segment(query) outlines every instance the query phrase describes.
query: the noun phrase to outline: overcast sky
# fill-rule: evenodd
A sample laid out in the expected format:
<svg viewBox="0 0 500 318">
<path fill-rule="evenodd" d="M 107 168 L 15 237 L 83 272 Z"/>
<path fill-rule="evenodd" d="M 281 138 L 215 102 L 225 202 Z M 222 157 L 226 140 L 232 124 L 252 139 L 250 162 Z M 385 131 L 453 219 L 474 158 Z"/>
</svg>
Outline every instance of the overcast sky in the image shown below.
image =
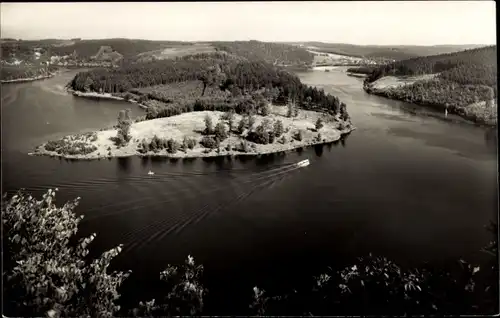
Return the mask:
<svg viewBox="0 0 500 318">
<path fill-rule="evenodd" d="M 150 3 L 2 3 L 0 7 L 1 15 L 1 37 L 28 39 L 55 38 L 71 38 L 96 39 L 121 37 L 138 39 L 195 41 L 212 40 L 312 41 L 359 44 L 399 45 L 412 44 L 425 45 L 448 44 L 496 44 L 495 1 L 436 1 L 324 2 L 302 1 L 298 2 L 223 2 L 204 3 L 200 2 Z"/>
</svg>

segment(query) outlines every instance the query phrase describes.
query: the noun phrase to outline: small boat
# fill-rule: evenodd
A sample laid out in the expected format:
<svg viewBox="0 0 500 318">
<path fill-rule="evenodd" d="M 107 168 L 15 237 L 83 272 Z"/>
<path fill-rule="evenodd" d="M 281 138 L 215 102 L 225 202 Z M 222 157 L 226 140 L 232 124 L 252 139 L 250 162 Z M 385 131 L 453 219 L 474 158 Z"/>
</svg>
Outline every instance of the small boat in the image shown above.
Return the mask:
<svg viewBox="0 0 500 318">
<path fill-rule="evenodd" d="M 149 170 L 148 175 L 154 175 L 154 172 L 150 171 Z"/>
<path fill-rule="evenodd" d="M 309 159 L 305 159 L 307 160 L 303 160 L 297 163 L 297 166 L 300 167 L 305 167 L 309 165 L 310 164 Z"/>
</svg>

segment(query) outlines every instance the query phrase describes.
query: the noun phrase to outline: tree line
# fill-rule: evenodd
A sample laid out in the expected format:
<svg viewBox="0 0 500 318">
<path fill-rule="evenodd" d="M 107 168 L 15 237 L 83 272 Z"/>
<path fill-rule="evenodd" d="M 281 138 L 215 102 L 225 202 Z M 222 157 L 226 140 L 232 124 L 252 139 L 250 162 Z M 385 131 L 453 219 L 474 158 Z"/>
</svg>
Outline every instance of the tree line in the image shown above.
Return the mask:
<svg viewBox="0 0 500 318">
<path fill-rule="evenodd" d="M 263 60 L 269 63 L 276 64 L 296 65 L 301 64 L 305 64 L 309 65 L 313 63 L 314 55 L 306 50 L 292 45 L 280 43 L 263 42 L 253 40 L 249 41 L 219 42 L 213 42 L 211 43 L 216 49 L 244 57 L 250 60 Z"/>
<path fill-rule="evenodd" d="M 49 75 L 46 73 L 54 72 L 59 69 L 55 66 L 45 66 L 41 65 L 29 66 L 24 65 L 22 66 L 4 66 L 0 67 L 0 80 L 13 80 L 17 79 L 30 78 L 45 75 Z"/>
<path fill-rule="evenodd" d="M 140 88 L 192 81 L 201 81 L 203 85 L 201 95 L 194 100 L 190 98 L 173 100 L 168 97 L 158 97 L 159 93 L 150 92 L 146 97 L 159 100 L 164 103 L 157 107 L 152 107 L 147 117 L 154 118 L 176 115 L 184 112 L 196 110 L 218 110 L 227 111 L 231 109 L 241 113 L 251 112 L 254 105 L 261 97 L 278 104 L 295 103 L 300 107 L 306 109 L 322 109 L 330 111 L 335 114 L 342 113 L 347 114 L 346 105 L 333 95 L 325 93 L 323 89 L 319 89 L 302 84 L 299 78 L 293 74 L 263 61 L 254 61 L 240 60 L 226 54 L 204 56 L 196 56 L 174 60 L 164 60 L 145 63 L 127 65 L 116 69 L 96 69 L 85 72 L 78 73 L 68 85 L 72 89 L 80 91 L 89 91 L 113 93 L 123 93 L 130 92 L 141 94 Z M 204 96 L 207 89 L 215 92 L 210 96 Z M 217 93 L 218 92 L 229 92 L 230 95 Z"/>
</svg>

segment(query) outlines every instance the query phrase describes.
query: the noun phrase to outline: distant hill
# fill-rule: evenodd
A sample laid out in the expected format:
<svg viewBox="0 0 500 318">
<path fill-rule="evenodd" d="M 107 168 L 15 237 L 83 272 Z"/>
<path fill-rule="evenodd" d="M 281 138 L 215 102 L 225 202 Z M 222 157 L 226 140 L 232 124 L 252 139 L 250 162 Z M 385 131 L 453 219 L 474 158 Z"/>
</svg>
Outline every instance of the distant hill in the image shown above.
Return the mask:
<svg viewBox="0 0 500 318">
<path fill-rule="evenodd" d="M 219 42 L 210 42 L 217 50 L 239 55 L 251 61 L 263 60 L 274 65 L 311 65 L 314 59 L 314 55 L 306 50 L 289 44 L 264 42 L 263 42 L 253 40 L 249 41 Z"/>
<path fill-rule="evenodd" d="M 414 57 L 450 53 L 468 49 L 476 48 L 484 46 L 475 44 L 465 45 L 444 45 L 428 46 L 406 45 L 397 46 L 355 45 L 351 44 L 337 43 L 311 42 L 294 42 L 289 44 L 313 48 L 316 51 L 351 56 L 369 58 L 383 58 L 397 60 L 407 59 Z"/>
<path fill-rule="evenodd" d="M 95 55 L 103 47 L 110 47 L 115 51 L 121 54 L 125 58 L 134 58 L 139 54 L 144 52 L 157 50 L 169 47 L 173 45 L 181 45 L 186 42 L 168 41 L 154 41 L 144 40 L 122 39 L 106 39 L 102 40 L 84 40 L 76 41 L 71 45 L 55 47 L 51 50 L 54 55 L 67 55 L 71 54 L 75 51 L 80 58 L 89 58 Z"/>
<path fill-rule="evenodd" d="M 314 55 L 301 48 L 291 45 L 280 43 L 271 43 L 255 41 L 215 42 L 196 43 L 192 42 L 168 41 L 154 41 L 117 38 L 119 39 L 85 40 L 73 39 L 69 40 L 47 39 L 36 41 L 28 41 L 8 39 L 2 40 L 2 58 L 13 56 L 22 59 L 28 59 L 33 53 L 33 48 L 40 48 L 44 54 L 62 56 L 76 54 L 77 59 L 89 60 L 96 56 L 103 57 L 102 47 L 115 52 L 116 58 L 119 53 L 126 61 L 143 62 L 161 59 L 177 58 L 186 55 L 219 51 L 224 51 L 231 54 L 238 55 L 249 60 L 262 60 L 277 65 L 311 65 Z"/>
<path fill-rule="evenodd" d="M 35 41 L 26 41 L 22 40 L 16 41 L 8 41 L 2 40 L 1 45 L 3 58 L 12 54 L 24 56 L 27 53 L 32 53 L 35 47 L 39 47 L 53 55 L 60 55 L 58 56 L 70 55 L 75 52 L 79 58 L 85 59 L 89 59 L 97 54 L 102 47 L 111 47 L 111 49 L 121 54 L 125 58 L 131 58 L 136 57 L 139 53 L 167 48 L 173 45 L 180 45 L 185 44 L 190 45 L 189 43 L 174 41 L 153 41 L 145 40 L 123 39 L 82 40 L 76 39 L 68 40 L 46 39 Z"/>
</svg>

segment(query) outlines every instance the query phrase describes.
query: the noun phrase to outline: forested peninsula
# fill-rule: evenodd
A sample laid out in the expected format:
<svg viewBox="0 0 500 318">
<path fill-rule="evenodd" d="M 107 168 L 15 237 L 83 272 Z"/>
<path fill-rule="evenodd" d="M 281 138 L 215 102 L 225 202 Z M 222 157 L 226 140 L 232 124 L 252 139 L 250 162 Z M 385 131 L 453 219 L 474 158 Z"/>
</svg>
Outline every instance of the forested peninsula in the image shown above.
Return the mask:
<svg viewBox="0 0 500 318">
<path fill-rule="evenodd" d="M 369 73 L 364 82 L 365 91 L 390 98 L 432 107 L 448 113 L 455 114 L 479 124 L 493 126 L 497 125 L 497 77 L 496 46 L 490 46 L 460 52 L 408 59 L 380 66 Z"/>
<path fill-rule="evenodd" d="M 335 141 L 353 130 L 346 104 L 322 90 L 302 84 L 299 78 L 285 69 L 259 59 L 251 59 L 232 53 L 218 51 L 191 55 L 170 59 L 139 63 L 132 63 L 113 69 L 95 69 L 77 74 L 67 86 L 73 91 L 96 96 L 103 94 L 136 102 L 144 106 L 146 110 L 145 117 L 132 119 L 125 112 L 121 113 L 117 126 L 111 129 L 74 136 L 68 136 L 58 141 L 52 141 L 38 147 L 34 153 L 80 159 L 92 159 L 108 157 L 138 155 L 158 155 L 170 157 L 194 157 L 248 154 L 255 155 L 288 150 L 309 145 Z"/>
</svg>

